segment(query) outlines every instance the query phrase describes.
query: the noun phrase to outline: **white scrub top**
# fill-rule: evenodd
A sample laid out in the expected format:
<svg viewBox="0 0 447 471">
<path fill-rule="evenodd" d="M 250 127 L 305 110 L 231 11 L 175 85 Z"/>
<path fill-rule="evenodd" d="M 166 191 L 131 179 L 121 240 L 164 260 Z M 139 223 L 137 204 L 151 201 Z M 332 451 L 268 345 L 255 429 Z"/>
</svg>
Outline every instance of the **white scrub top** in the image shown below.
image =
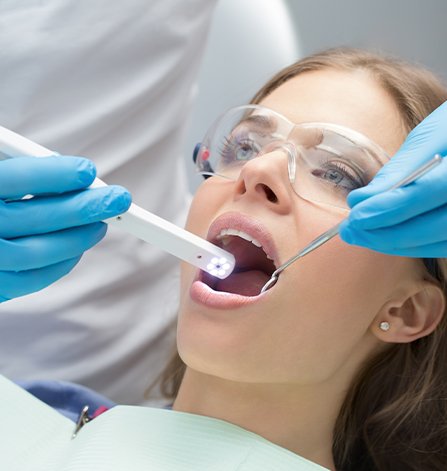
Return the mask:
<svg viewBox="0 0 447 471">
<path fill-rule="evenodd" d="M 119 183 L 128 188 L 137 204 L 179 225 L 183 225 L 189 202 L 183 164 L 182 141 L 195 81 L 215 0 L 127 0 L 123 3 L 104 0 L 1 0 L 0 5 L 0 124 L 24 135 L 60 153 L 90 157 L 96 164 L 99 176 L 108 183 Z M 86 254 L 72 273 L 45 290 L 0 305 L 0 372 L 13 379 L 64 379 L 87 385 L 118 402 L 142 403 L 145 390 L 170 355 L 175 339 L 174 322 L 178 305 L 178 261 L 153 247 L 110 227 L 106 239 Z"/>
</svg>

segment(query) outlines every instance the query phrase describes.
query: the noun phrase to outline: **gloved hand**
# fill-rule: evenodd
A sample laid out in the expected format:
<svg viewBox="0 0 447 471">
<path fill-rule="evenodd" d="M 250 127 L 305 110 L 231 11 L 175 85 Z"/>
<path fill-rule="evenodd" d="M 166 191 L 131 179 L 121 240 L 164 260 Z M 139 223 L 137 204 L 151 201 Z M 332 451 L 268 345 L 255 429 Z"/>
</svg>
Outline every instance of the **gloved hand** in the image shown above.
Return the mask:
<svg viewBox="0 0 447 471">
<path fill-rule="evenodd" d="M 384 253 L 403 256 L 427 258 L 447 257 L 447 159 L 419 179 L 407 186 L 382 193 L 438 153 L 444 158 L 447 154 L 447 102 L 445 102 L 412 130 L 399 150 L 366 187 L 350 192 L 347 203 L 352 208 L 348 220 L 341 225 L 340 236 L 345 242 L 369 248 Z"/>
<path fill-rule="evenodd" d="M 115 216 L 127 210 L 131 201 L 130 195 L 123 187 L 111 186 L 95 189 L 86 189 L 94 180 L 97 171 L 91 161 L 78 157 L 58 157 L 36 158 L 24 157 L 0 161 L 0 302 L 37 291 L 51 284 L 69 272 L 77 263 L 85 251 L 93 246 L 103 238 L 106 232 L 106 224 L 99 221 Z M 28 194 L 36 195 L 33 199 L 20 200 L 21 197 Z"/>
</svg>

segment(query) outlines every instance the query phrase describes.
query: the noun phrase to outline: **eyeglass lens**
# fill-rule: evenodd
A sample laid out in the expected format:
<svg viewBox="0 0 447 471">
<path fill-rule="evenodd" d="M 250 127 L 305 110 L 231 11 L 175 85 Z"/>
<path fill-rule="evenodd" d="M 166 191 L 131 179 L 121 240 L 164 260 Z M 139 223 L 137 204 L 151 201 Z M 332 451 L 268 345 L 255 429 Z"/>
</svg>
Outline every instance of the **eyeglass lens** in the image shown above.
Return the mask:
<svg viewBox="0 0 447 471">
<path fill-rule="evenodd" d="M 225 114 L 206 135 L 198 155 L 197 164 L 199 172 L 221 176 L 233 180 L 238 178 L 242 168 L 247 162 L 260 157 L 275 158 L 284 165 L 288 165 L 289 179 L 296 194 L 307 200 L 348 209 L 346 198 L 351 191 L 368 184 L 384 163 L 383 158 L 350 137 L 321 125 L 295 125 L 280 115 L 265 109 L 261 112 L 257 109 L 252 110 L 241 107 Z"/>
</svg>

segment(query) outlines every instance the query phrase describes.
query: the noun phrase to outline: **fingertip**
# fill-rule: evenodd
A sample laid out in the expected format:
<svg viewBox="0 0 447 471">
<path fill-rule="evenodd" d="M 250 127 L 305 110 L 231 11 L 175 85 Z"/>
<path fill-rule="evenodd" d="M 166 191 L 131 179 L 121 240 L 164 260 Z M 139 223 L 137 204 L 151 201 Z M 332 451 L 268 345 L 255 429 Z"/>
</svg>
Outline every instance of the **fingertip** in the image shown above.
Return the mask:
<svg viewBox="0 0 447 471">
<path fill-rule="evenodd" d="M 368 231 L 358 230 L 355 228 L 348 222 L 345 226 L 340 229 L 339 235 L 341 240 L 348 244 L 353 246 L 365 248 L 371 250 L 379 251 L 385 253 L 383 249 L 381 249 L 380 244 L 380 238 L 375 234 Z"/>
<path fill-rule="evenodd" d="M 82 254 L 43 268 L 29 271 L 23 273 L 28 281 L 27 285 L 28 291 L 24 293 L 18 294 L 19 297 L 30 293 L 37 292 L 49 286 L 70 273 L 76 266 L 82 258 Z"/>
<path fill-rule="evenodd" d="M 371 184 L 367 184 L 369 185 L 354 190 L 349 193 L 346 201 L 350 208 L 352 208 L 360 203 L 365 200 L 374 195 L 374 191 Z"/>
<path fill-rule="evenodd" d="M 118 214 L 124 212 L 128 210 L 132 202 L 132 197 L 129 191 L 125 188 L 119 185 L 112 185 L 113 193 L 115 200 L 113 205 Z"/>
<path fill-rule="evenodd" d="M 96 240 L 95 244 L 100 241 L 104 238 L 107 232 L 108 226 L 106 223 L 99 221 L 101 222 L 92 223 L 92 227 L 97 230 L 96 231 Z"/>
<path fill-rule="evenodd" d="M 88 189 L 79 193 L 77 201 L 75 198 L 73 204 L 75 212 L 79 215 L 78 225 L 83 225 L 99 221 L 103 221 L 112 218 L 121 214 L 127 210 L 131 202 L 131 197 L 128 191 L 119 186 L 109 185 L 92 189 Z"/>
<path fill-rule="evenodd" d="M 349 226 L 349 222 L 350 221 L 347 220 L 343 221 L 340 227 L 339 234 L 340 238 L 345 242 L 349 244 L 353 244 L 354 238 L 351 230 Z"/>
<path fill-rule="evenodd" d="M 99 222 L 94 222 L 78 227 L 78 231 L 82 231 L 82 238 L 83 244 L 79 251 L 83 253 L 84 251 L 88 250 L 93 247 L 101 241 L 106 236 L 108 228 L 107 224 L 101 221 L 97 221 Z"/>
<path fill-rule="evenodd" d="M 82 186 L 86 187 L 91 185 L 95 179 L 97 173 L 95 164 L 90 160 L 86 158 L 82 157 L 74 157 L 77 161 L 77 169 L 79 177 L 79 181 Z"/>
<path fill-rule="evenodd" d="M 60 271 L 53 282 L 62 277 L 65 276 L 71 272 L 79 262 L 81 259 L 83 254 L 74 257 L 66 260 L 55 265 L 57 265 L 61 267 Z"/>
<path fill-rule="evenodd" d="M 108 226 L 107 224 L 101 221 L 98 221 L 87 224 L 73 228 L 67 229 L 68 235 L 74 239 L 78 238 L 77 239 L 79 243 L 76 245 L 72 243 L 72 248 L 76 247 L 76 251 L 81 254 L 90 249 L 100 242 L 107 234 Z"/>
<path fill-rule="evenodd" d="M 370 214 L 368 210 L 369 202 L 363 202 L 361 201 L 351 209 L 350 213 L 346 220 L 346 230 L 351 232 L 359 230 L 363 230 L 369 227 L 371 223 L 370 218 Z"/>
</svg>

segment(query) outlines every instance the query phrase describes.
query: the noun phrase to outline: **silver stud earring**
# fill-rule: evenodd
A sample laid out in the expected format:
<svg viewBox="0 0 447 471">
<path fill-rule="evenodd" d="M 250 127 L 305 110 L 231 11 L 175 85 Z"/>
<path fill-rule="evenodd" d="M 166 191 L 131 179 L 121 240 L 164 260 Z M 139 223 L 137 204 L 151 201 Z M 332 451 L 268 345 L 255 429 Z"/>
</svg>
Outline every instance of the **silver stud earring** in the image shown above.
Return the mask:
<svg viewBox="0 0 447 471">
<path fill-rule="evenodd" d="M 380 326 L 379 326 L 382 331 L 387 331 L 390 329 L 390 325 L 389 322 L 384 321 L 380 323 Z"/>
</svg>

